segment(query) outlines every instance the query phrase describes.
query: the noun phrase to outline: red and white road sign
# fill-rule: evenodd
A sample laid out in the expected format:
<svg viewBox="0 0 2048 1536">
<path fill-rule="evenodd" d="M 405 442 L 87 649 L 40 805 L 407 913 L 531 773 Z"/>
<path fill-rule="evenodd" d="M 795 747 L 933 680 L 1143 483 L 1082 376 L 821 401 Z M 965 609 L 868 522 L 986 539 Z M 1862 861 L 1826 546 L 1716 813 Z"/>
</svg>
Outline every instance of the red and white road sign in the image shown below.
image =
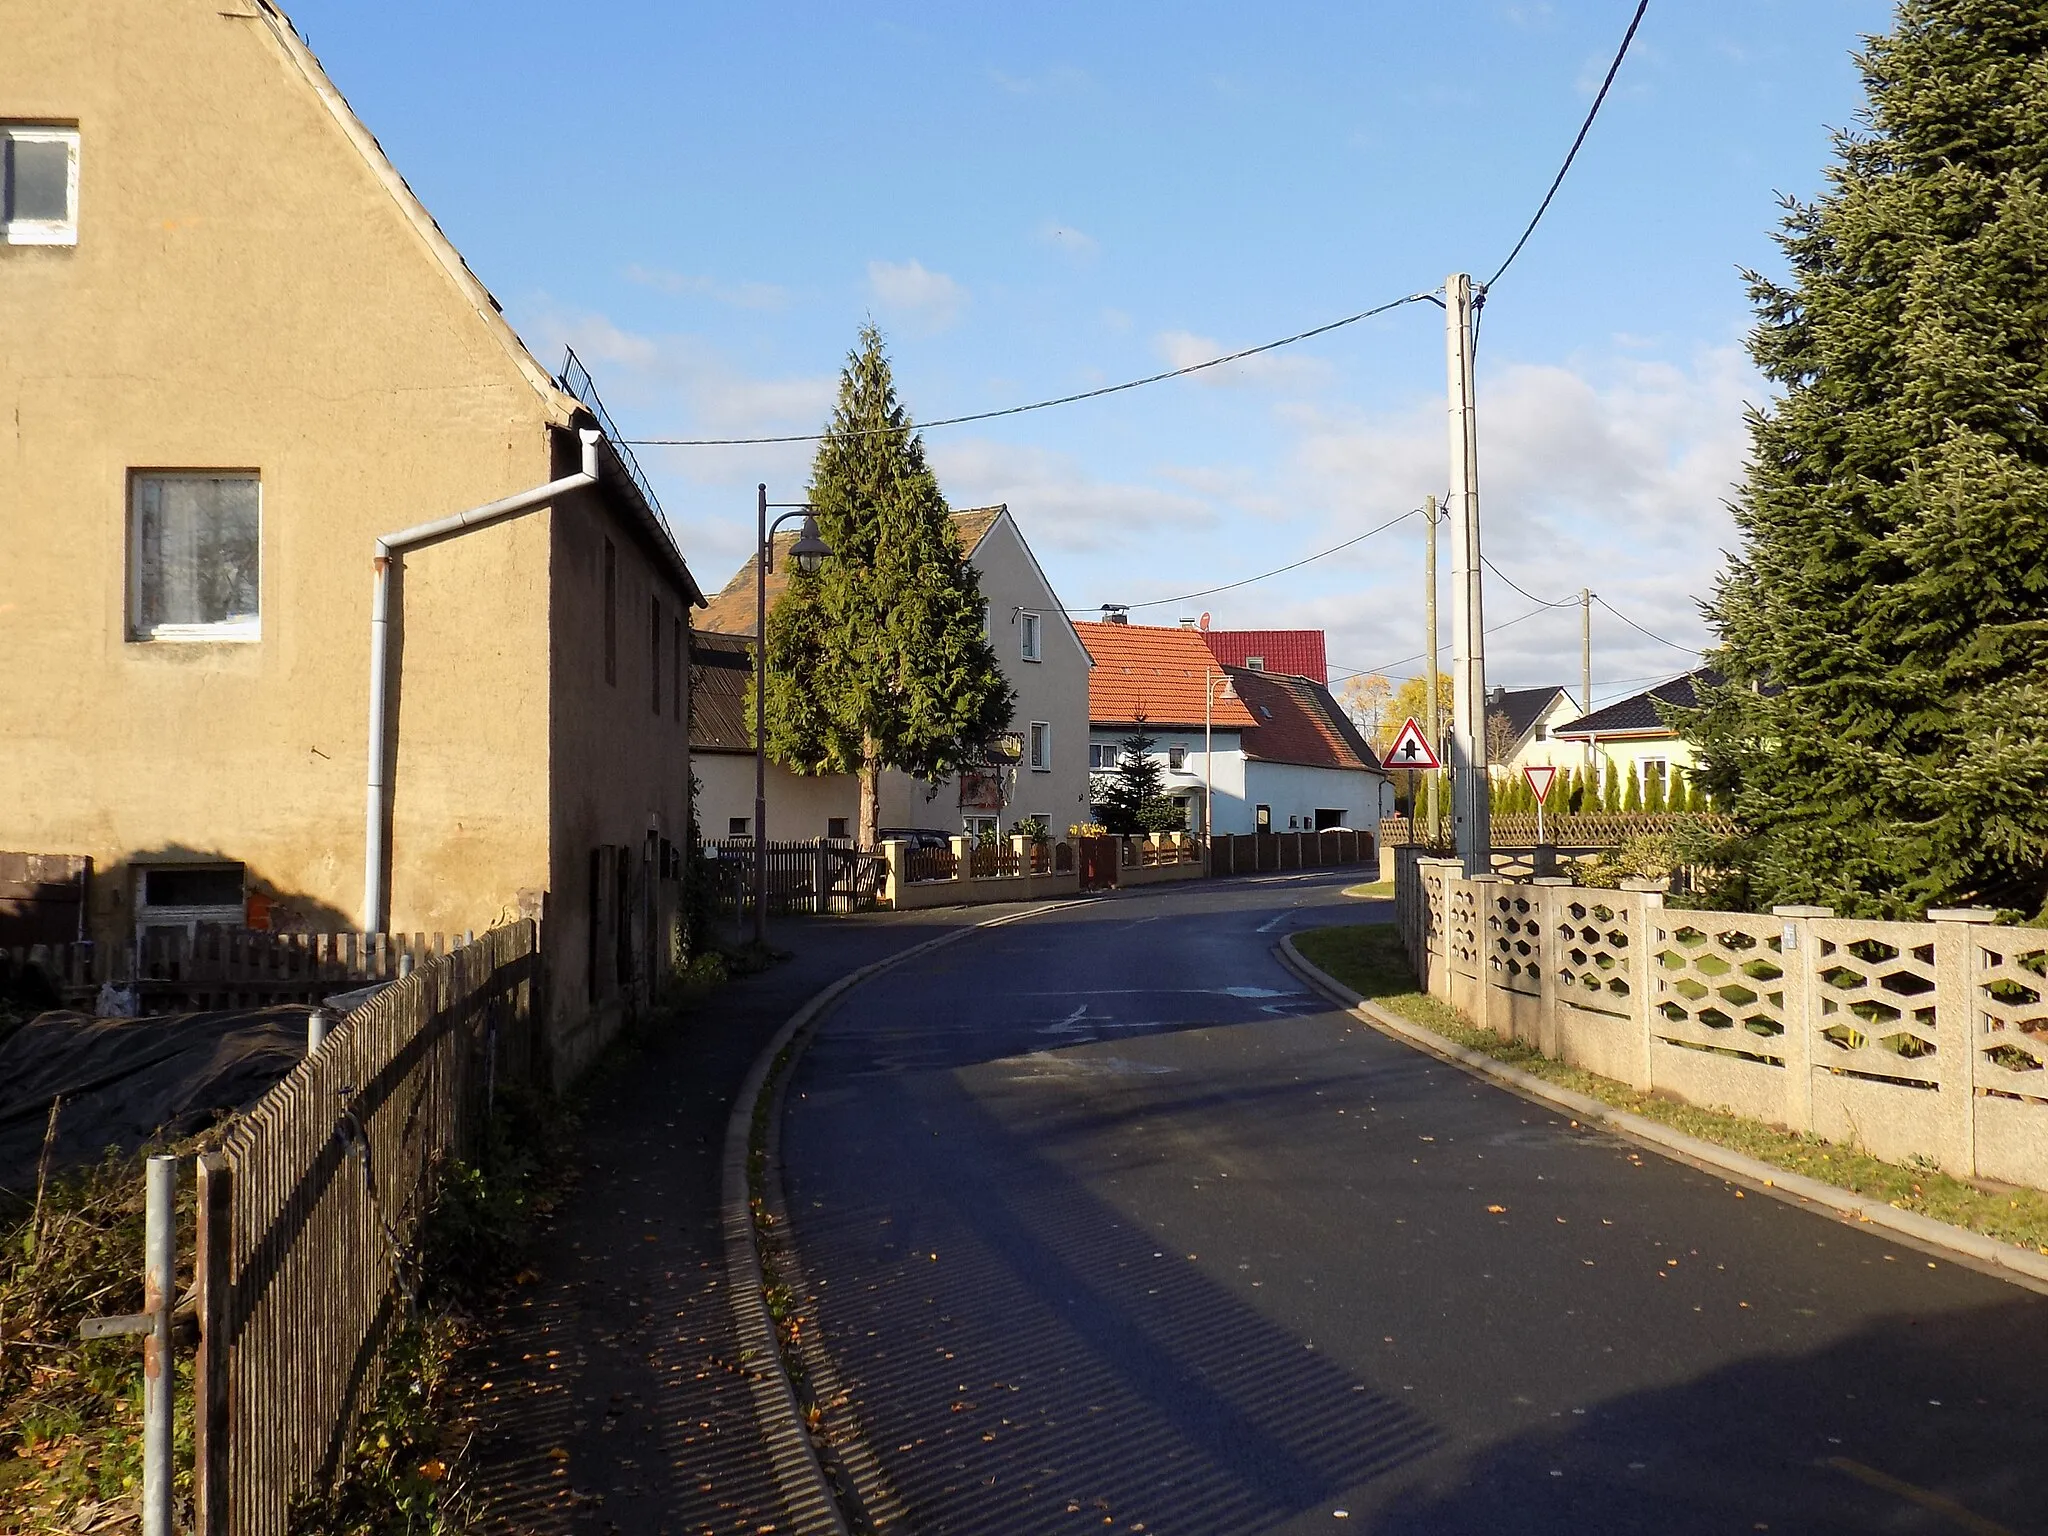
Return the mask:
<svg viewBox="0 0 2048 1536">
<path fill-rule="evenodd" d="M 1438 770 L 1441 765 L 1415 718 L 1409 717 L 1383 759 L 1384 766 L 1391 769 L 1429 771 Z"/>
<path fill-rule="evenodd" d="M 1553 765 L 1525 765 L 1523 769 L 1524 776 L 1540 806 L 1545 801 L 1559 770 Z"/>
</svg>

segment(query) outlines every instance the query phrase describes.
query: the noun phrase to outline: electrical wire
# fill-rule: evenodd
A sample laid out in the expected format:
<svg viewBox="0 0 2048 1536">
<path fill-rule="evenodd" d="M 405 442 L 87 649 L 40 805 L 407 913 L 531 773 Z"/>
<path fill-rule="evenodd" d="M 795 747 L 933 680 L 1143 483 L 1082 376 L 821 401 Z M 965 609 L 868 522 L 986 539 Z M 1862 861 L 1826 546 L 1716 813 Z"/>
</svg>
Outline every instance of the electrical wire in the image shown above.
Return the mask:
<svg viewBox="0 0 2048 1536">
<path fill-rule="evenodd" d="M 1417 293 L 1275 340 L 1176 369 L 1086 391 L 1010 407 L 897 426 L 857 429 L 851 431 L 712 439 L 662 438 L 622 439 L 627 446 L 697 447 L 774 445 L 824 441 L 828 437 L 855 437 L 880 435 L 901 430 L 922 430 L 991 420 L 1094 399 L 1182 377 L 1309 340 L 1429 297 L 1425 294 Z"/>
<path fill-rule="evenodd" d="M 1535 231 L 1563 182 L 1598 115 L 1647 10 L 1649 0 L 1640 0 L 1637 8 L 1591 107 L 1558 172 L 1531 221 L 1502 264 L 1483 286 L 1490 289 L 1511 266 Z"/>
<path fill-rule="evenodd" d="M 1379 666 L 1368 668 L 1343 668 L 1342 675 L 1346 677 L 1383 673 L 1412 661 L 1420 660 L 1427 656 L 1427 651 L 1416 653 Z M 1482 633 L 1490 635 L 1549 611 L 1556 605 L 1545 605 L 1501 623 L 1487 627 Z"/>
<path fill-rule="evenodd" d="M 1338 545 L 1270 571 L 1219 586 L 1170 598 L 1125 605 L 1130 610 L 1172 605 L 1243 587 L 1302 567 L 1351 547 L 1391 528 L 1411 517 L 1421 515 L 1420 509 L 1412 509 Z"/>
<path fill-rule="evenodd" d="M 1612 615 L 1647 637 L 1682 653 L 1697 656 L 1702 654 L 1700 648 L 1685 646 L 1647 628 L 1612 606 L 1605 598 L 1595 593 L 1592 598 Z"/>
<path fill-rule="evenodd" d="M 1554 601 L 1545 600 L 1528 591 L 1510 578 L 1488 557 L 1482 553 L 1481 562 L 1497 577 L 1514 591 L 1533 602 L 1537 602 L 1546 608 L 1555 608 L 1579 605 L 1580 599 L 1575 597 Z"/>
</svg>

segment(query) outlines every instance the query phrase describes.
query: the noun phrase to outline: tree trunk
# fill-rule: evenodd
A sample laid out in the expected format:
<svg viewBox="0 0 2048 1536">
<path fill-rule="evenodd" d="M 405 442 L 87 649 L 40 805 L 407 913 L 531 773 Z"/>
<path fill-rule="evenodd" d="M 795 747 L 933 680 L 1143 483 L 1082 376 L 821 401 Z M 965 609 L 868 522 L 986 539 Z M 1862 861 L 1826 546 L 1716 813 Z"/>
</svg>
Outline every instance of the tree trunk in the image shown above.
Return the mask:
<svg viewBox="0 0 2048 1536">
<path fill-rule="evenodd" d="M 860 773 L 859 833 L 861 846 L 870 850 L 879 850 L 881 840 L 879 794 L 881 765 L 871 743 L 864 757 Z"/>
</svg>

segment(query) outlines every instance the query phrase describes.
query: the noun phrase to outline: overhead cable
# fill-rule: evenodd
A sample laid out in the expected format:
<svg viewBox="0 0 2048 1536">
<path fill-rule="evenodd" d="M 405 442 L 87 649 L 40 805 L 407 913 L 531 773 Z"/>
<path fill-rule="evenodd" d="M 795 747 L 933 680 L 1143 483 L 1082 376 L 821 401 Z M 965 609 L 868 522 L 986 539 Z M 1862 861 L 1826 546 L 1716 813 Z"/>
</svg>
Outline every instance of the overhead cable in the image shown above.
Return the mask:
<svg viewBox="0 0 2048 1536">
<path fill-rule="evenodd" d="M 1395 526 L 1410 517 L 1420 515 L 1420 509 L 1411 509 L 1338 545 L 1270 571 L 1215 587 L 1174 597 L 1126 605 L 1131 610 L 1172 605 L 1236 589 L 1294 570 L 1342 551 Z"/>
<path fill-rule="evenodd" d="M 1533 234 L 1567 175 L 1597 116 L 1646 12 L 1649 0 L 1640 0 L 1635 13 L 1587 115 L 1548 191 L 1522 235 L 1501 265 L 1483 287 L 1490 288 L 1508 270 Z"/>
<path fill-rule="evenodd" d="M 1612 615 L 1647 637 L 1680 652 L 1696 656 L 1702 654 L 1701 648 L 1686 646 L 1648 629 L 1617 609 L 1604 598 L 1595 592 L 1592 598 Z"/>
<path fill-rule="evenodd" d="M 1015 406 L 896 426 L 857 429 L 842 433 L 813 433 L 712 439 L 654 438 L 622 440 L 629 446 L 700 447 L 773 445 L 824 441 L 828 437 L 856 437 L 881 435 L 901 430 L 922 430 L 991 420 L 1094 399 L 1190 375 L 1311 339 L 1429 297 L 1417 293 L 1275 340 L 1182 367 L 1112 385 Z"/>
</svg>

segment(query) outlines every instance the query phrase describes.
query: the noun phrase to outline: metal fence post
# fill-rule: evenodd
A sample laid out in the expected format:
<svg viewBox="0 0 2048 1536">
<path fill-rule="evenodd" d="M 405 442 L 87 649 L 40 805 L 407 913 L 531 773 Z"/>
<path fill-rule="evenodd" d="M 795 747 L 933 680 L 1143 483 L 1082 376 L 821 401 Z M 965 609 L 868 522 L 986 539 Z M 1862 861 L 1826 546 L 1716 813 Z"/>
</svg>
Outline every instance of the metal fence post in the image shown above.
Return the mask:
<svg viewBox="0 0 2048 1536">
<path fill-rule="evenodd" d="M 335 1015 L 332 1009 L 322 1006 L 312 1008 L 308 1018 L 307 1043 L 307 1055 L 312 1055 L 319 1050 L 335 1021 Z"/>
<path fill-rule="evenodd" d="M 151 1320 L 144 1344 L 142 1536 L 173 1536 L 173 1422 L 176 1373 L 172 1327 L 175 1300 L 175 1209 L 177 1158 L 158 1154 L 147 1159 L 145 1193 L 145 1312 Z"/>
<path fill-rule="evenodd" d="M 229 1293 L 231 1166 L 220 1153 L 208 1153 L 198 1159 L 198 1203 L 196 1231 L 195 1285 L 200 1337 L 195 1370 L 195 1480 L 196 1536 L 225 1536 L 227 1526 L 228 1406 L 227 1314 Z"/>
</svg>

